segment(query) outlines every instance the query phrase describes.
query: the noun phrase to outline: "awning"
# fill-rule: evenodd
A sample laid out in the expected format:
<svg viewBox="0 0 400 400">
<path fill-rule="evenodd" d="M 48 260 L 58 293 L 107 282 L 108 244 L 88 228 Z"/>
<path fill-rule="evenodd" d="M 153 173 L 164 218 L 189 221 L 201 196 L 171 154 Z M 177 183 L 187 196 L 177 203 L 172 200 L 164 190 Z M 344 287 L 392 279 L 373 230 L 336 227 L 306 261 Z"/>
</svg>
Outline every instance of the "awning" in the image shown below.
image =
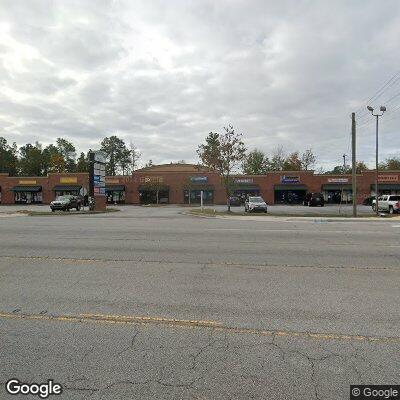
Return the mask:
<svg viewBox="0 0 400 400">
<path fill-rule="evenodd" d="M 16 192 L 38 192 L 42 191 L 42 186 L 14 186 L 11 190 L 11 191 Z"/>
<path fill-rule="evenodd" d="M 234 184 L 233 186 L 233 190 L 237 191 L 238 190 L 252 191 L 256 190 L 260 190 L 260 189 L 259 185 L 249 184 L 248 185 L 244 184 Z"/>
<path fill-rule="evenodd" d="M 400 190 L 400 184 L 383 184 L 378 182 L 378 190 Z M 375 183 L 370 185 L 371 189 L 371 190 L 375 190 Z"/>
<path fill-rule="evenodd" d="M 107 193 L 108 192 L 118 192 L 125 191 L 125 185 L 106 185 L 105 189 Z"/>
<path fill-rule="evenodd" d="M 154 192 L 158 190 L 159 191 L 165 191 L 169 190 L 169 186 L 163 185 L 158 186 L 148 185 L 140 185 L 138 190 L 141 191 L 143 191 Z"/>
<path fill-rule="evenodd" d="M 323 184 L 322 186 L 322 190 L 350 190 L 352 189 L 352 185 L 350 184 L 340 184 L 336 183 L 334 184 Z"/>
<path fill-rule="evenodd" d="M 187 190 L 214 190 L 214 185 L 206 184 L 197 184 L 193 185 L 190 185 L 184 186 L 184 189 Z"/>
<path fill-rule="evenodd" d="M 280 190 L 278 191 L 287 190 L 291 190 L 289 191 L 298 190 L 308 190 L 308 188 L 306 185 L 300 184 L 282 184 L 280 185 L 274 185 L 274 190 Z"/>
<path fill-rule="evenodd" d="M 55 191 L 78 191 L 83 187 L 79 185 L 55 185 L 52 190 Z"/>
</svg>

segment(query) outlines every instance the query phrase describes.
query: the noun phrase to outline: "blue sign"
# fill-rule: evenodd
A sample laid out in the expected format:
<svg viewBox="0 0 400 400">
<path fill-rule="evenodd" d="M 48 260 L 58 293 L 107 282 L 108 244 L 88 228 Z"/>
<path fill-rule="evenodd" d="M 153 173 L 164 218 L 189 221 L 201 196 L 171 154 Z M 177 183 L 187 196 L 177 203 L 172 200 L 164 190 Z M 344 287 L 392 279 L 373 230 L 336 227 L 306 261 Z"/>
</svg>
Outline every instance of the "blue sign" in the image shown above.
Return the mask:
<svg viewBox="0 0 400 400">
<path fill-rule="evenodd" d="M 190 177 L 191 182 L 196 183 L 207 183 L 208 181 L 208 177 L 206 176 L 194 176 Z"/>
<path fill-rule="evenodd" d="M 299 183 L 300 181 L 300 176 L 291 176 L 283 175 L 285 176 L 281 176 L 281 183 Z"/>
</svg>

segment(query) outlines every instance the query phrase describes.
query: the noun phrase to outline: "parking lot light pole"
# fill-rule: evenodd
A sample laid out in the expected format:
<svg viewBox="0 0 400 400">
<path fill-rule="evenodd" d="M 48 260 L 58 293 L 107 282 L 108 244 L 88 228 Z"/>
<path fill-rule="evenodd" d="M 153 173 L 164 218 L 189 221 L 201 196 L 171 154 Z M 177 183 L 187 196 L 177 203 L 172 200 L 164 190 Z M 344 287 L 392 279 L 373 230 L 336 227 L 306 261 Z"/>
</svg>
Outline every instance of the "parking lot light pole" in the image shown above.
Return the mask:
<svg viewBox="0 0 400 400">
<path fill-rule="evenodd" d="M 370 111 L 373 116 L 376 117 L 376 169 L 375 194 L 376 199 L 375 201 L 376 213 L 377 217 L 379 215 L 378 194 L 378 179 L 379 181 L 378 163 L 379 159 L 378 158 L 378 137 L 379 121 L 379 117 L 381 117 L 384 113 L 386 111 L 386 107 L 381 105 L 380 110 L 381 114 L 374 114 L 374 110 L 371 106 L 367 106 L 368 111 Z"/>
</svg>

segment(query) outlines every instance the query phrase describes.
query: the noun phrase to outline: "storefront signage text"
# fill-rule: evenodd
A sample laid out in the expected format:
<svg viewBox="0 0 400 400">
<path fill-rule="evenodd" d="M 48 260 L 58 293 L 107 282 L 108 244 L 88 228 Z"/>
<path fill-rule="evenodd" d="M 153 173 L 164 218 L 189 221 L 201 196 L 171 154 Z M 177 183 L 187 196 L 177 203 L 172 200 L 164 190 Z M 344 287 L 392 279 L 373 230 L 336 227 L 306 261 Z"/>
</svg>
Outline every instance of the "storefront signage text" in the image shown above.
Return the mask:
<svg viewBox="0 0 400 400">
<path fill-rule="evenodd" d="M 239 184 L 246 184 L 253 183 L 253 178 L 235 178 L 234 181 L 234 183 Z"/>
<path fill-rule="evenodd" d="M 347 178 L 328 178 L 328 183 L 348 183 L 349 181 L 349 179 Z"/>
<path fill-rule="evenodd" d="M 300 181 L 300 176 L 293 176 L 283 175 L 285 176 L 281 176 L 281 183 L 299 183 Z"/>
<path fill-rule="evenodd" d="M 190 177 L 191 182 L 196 183 L 207 183 L 208 181 L 208 177 L 206 176 L 194 176 Z"/>
<path fill-rule="evenodd" d="M 120 179 L 106 179 L 106 183 L 111 184 L 116 184 L 120 183 L 119 180 Z"/>
<path fill-rule="evenodd" d="M 65 183 L 63 184 L 72 183 L 77 183 L 77 177 L 61 177 L 60 179 L 60 183 Z"/>
<path fill-rule="evenodd" d="M 140 183 L 162 183 L 163 181 L 163 177 L 161 176 L 146 176 L 144 177 L 140 177 Z"/>
<path fill-rule="evenodd" d="M 19 180 L 19 184 L 22 185 L 33 185 L 37 183 L 37 181 L 35 180 Z"/>
<path fill-rule="evenodd" d="M 381 182 L 398 182 L 399 178 L 398 175 L 379 175 L 378 177 L 378 181 Z"/>
</svg>

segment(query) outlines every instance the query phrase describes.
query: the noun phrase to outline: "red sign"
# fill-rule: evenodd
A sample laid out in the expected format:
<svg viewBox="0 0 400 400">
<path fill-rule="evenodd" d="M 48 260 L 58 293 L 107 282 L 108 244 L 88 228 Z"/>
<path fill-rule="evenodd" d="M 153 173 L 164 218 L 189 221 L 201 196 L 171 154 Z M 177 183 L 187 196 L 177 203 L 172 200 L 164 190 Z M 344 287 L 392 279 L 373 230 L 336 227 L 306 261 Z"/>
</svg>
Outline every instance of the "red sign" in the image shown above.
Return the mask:
<svg viewBox="0 0 400 400">
<path fill-rule="evenodd" d="M 386 174 L 388 175 L 378 175 L 378 181 L 381 182 L 398 182 L 399 178 L 399 176 L 397 175 L 392 175 Z"/>
</svg>

